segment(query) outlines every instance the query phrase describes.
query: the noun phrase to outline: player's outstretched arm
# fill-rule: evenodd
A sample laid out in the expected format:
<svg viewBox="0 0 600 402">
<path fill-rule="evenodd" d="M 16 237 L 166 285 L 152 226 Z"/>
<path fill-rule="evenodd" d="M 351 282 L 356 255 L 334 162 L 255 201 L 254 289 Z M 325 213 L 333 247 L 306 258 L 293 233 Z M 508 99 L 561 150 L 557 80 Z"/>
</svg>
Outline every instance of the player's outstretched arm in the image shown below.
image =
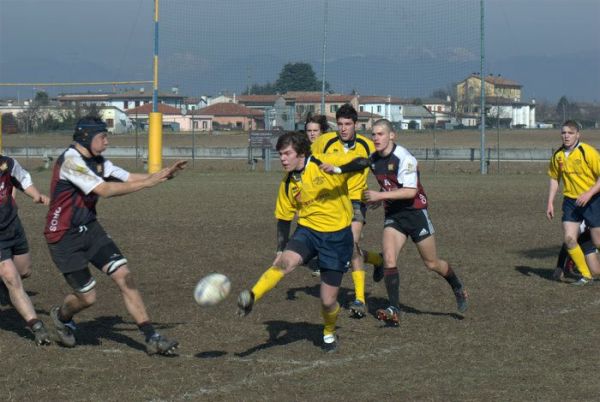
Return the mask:
<svg viewBox="0 0 600 402">
<path fill-rule="evenodd" d="M 338 174 L 356 172 L 363 170 L 369 166 L 369 159 L 360 157 L 355 159 L 345 164 L 340 166 L 336 166 L 328 163 L 323 163 L 320 165 L 320 169 L 327 173 L 334 174 Z"/>
<path fill-rule="evenodd" d="M 169 179 L 172 175 L 172 168 L 165 168 L 156 173 L 147 175 L 144 179 L 124 182 L 103 182 L 96 186 L 92 191 L 99 196 L 105 198 L 129 194 L 147 188 L 153 187 Z"/>
</svg>

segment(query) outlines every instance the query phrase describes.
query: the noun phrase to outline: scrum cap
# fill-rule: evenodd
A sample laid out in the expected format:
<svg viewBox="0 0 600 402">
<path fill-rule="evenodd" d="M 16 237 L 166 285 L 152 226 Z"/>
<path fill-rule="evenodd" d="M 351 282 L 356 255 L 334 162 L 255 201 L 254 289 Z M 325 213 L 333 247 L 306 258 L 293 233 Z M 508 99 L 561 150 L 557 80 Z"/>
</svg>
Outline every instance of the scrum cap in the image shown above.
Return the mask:
<svg viewBox="0 0 600 402">
<path fill-rule="evenodd" d="M 95 135 L 103 132 L 107 132 L 107 126 L 101 119 L 97 118 L 82 118 L 76 124 L 73 136 L 73 140 L 81 145 L 90 151 L 91 143 Z"/>
</svg>

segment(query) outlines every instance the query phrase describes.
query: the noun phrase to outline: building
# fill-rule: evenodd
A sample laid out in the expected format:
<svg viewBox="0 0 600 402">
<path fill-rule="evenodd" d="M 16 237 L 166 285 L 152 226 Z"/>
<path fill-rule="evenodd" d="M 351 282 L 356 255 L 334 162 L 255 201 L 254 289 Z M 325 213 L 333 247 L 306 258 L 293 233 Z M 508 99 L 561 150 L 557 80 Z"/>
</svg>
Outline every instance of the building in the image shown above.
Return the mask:
<svg viewBox="0 0 600 402">
<path fill-rule="evenodd" d="M 242 130 L 246 131 L 260 129 L 264 129 L 264 112 L 261 110 L 254 109 L 235 103 L 216 103 L 199 110 L 191 113 L 194 117 L 202 115 L 208 116 L 212 116 L 212 128 L 215 130 Z"/>
<path fill-rule="evenodd" d="M 394 97 L 387 95 L 389 96 L 359 96 L 358 100 L 359 102 L 359 111 L 363 112 L 367 112 L 379 115 L 393 123 L 401 122 L 402 118 L 402 105 L 410 102 Z"/>
<path fill-rule="evenodd" d="M 153 91 L 145 88 L 141 88 L 138 90 L 130 90 L 122 92 L 112 93 L 95 93 L 73 94 L 63 94 L 58 96 L 57 100 L 61 106 L 70 106 L 74 107 L 78 104 L 84 104 L 89 105 L 94 104 L 98 106 L 113 106 L 125 111 L 153 102 Z M 179 94 L 175 87 L 171 93 L 158 92 L 158 102 L 164 104 L 181 109 L 186 107 L 185 101 L 186 97 Z"/>
<path fill-rule="evenodd" d="M 535 113 L 535 100 L 528 103 L 522 101 L 522 85 L 512 80 L 497 76 L 490 75 L 484 78 L 485 106 L 484 113 L 493 119 L 500 116 L 500 124 L 505 118 L 511 121 L 504 121 L 504 126 L 512 128 L 536 128 Z M 481 90 L 482 80 L 478 74 L 472 74 L 464 80 L 456 85 L 456 110 L 459 120 L 463 115 L 478 116 L 478 121 L 481 121 Z"/>
</svg>

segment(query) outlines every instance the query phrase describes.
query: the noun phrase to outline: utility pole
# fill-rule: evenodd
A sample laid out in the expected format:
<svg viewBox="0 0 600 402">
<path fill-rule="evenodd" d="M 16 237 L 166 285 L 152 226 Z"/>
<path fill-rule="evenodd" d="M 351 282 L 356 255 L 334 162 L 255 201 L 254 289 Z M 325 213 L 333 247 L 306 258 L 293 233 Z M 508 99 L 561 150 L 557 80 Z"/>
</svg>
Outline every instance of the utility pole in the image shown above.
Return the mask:
<svg viewBox="0 0 600 402">
<path fill-rule="evenodd" d="M 327 41 L 327 33 L 328 11 L 328 0 L 324 0 L 324 12 L 323 33 L 323 37 L 322 60 L 322 78 L 321 101 L 321 115 L 326 115 L 325 108 L 325 64 Z"/>
<path fill-rule="evenodd" d="M 487 174 L 487 169 L 485 153 L 485 79 L 484 62 L 485 56 L 484 33 L 484 0 L 480 0 L 480 46 L 481 50 L 480 61 L 480 77 L 481 81 L 480 102 L 480 113 L 481 117 L 480 122 L 480 171 L 482 175 Z"/>
</svg>

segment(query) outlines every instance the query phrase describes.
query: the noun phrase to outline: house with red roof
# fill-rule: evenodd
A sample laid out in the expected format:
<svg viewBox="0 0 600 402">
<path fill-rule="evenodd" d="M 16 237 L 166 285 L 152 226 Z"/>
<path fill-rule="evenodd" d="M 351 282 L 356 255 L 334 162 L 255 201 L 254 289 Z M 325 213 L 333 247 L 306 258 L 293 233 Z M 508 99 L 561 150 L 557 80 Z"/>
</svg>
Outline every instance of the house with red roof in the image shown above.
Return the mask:
<svg viewBox="0 0 600 402">
<path fill-rule="evenodd" d="M 264 111 L 259 109 L 250 108 L 237 103 L 216 103 L 201 109 L 189 113 L 190 116 L 212 116 L 212 128 L 215 130 L 242 130 L 246 131 L 260 129 L 264 129 Z"/>
</svg>

